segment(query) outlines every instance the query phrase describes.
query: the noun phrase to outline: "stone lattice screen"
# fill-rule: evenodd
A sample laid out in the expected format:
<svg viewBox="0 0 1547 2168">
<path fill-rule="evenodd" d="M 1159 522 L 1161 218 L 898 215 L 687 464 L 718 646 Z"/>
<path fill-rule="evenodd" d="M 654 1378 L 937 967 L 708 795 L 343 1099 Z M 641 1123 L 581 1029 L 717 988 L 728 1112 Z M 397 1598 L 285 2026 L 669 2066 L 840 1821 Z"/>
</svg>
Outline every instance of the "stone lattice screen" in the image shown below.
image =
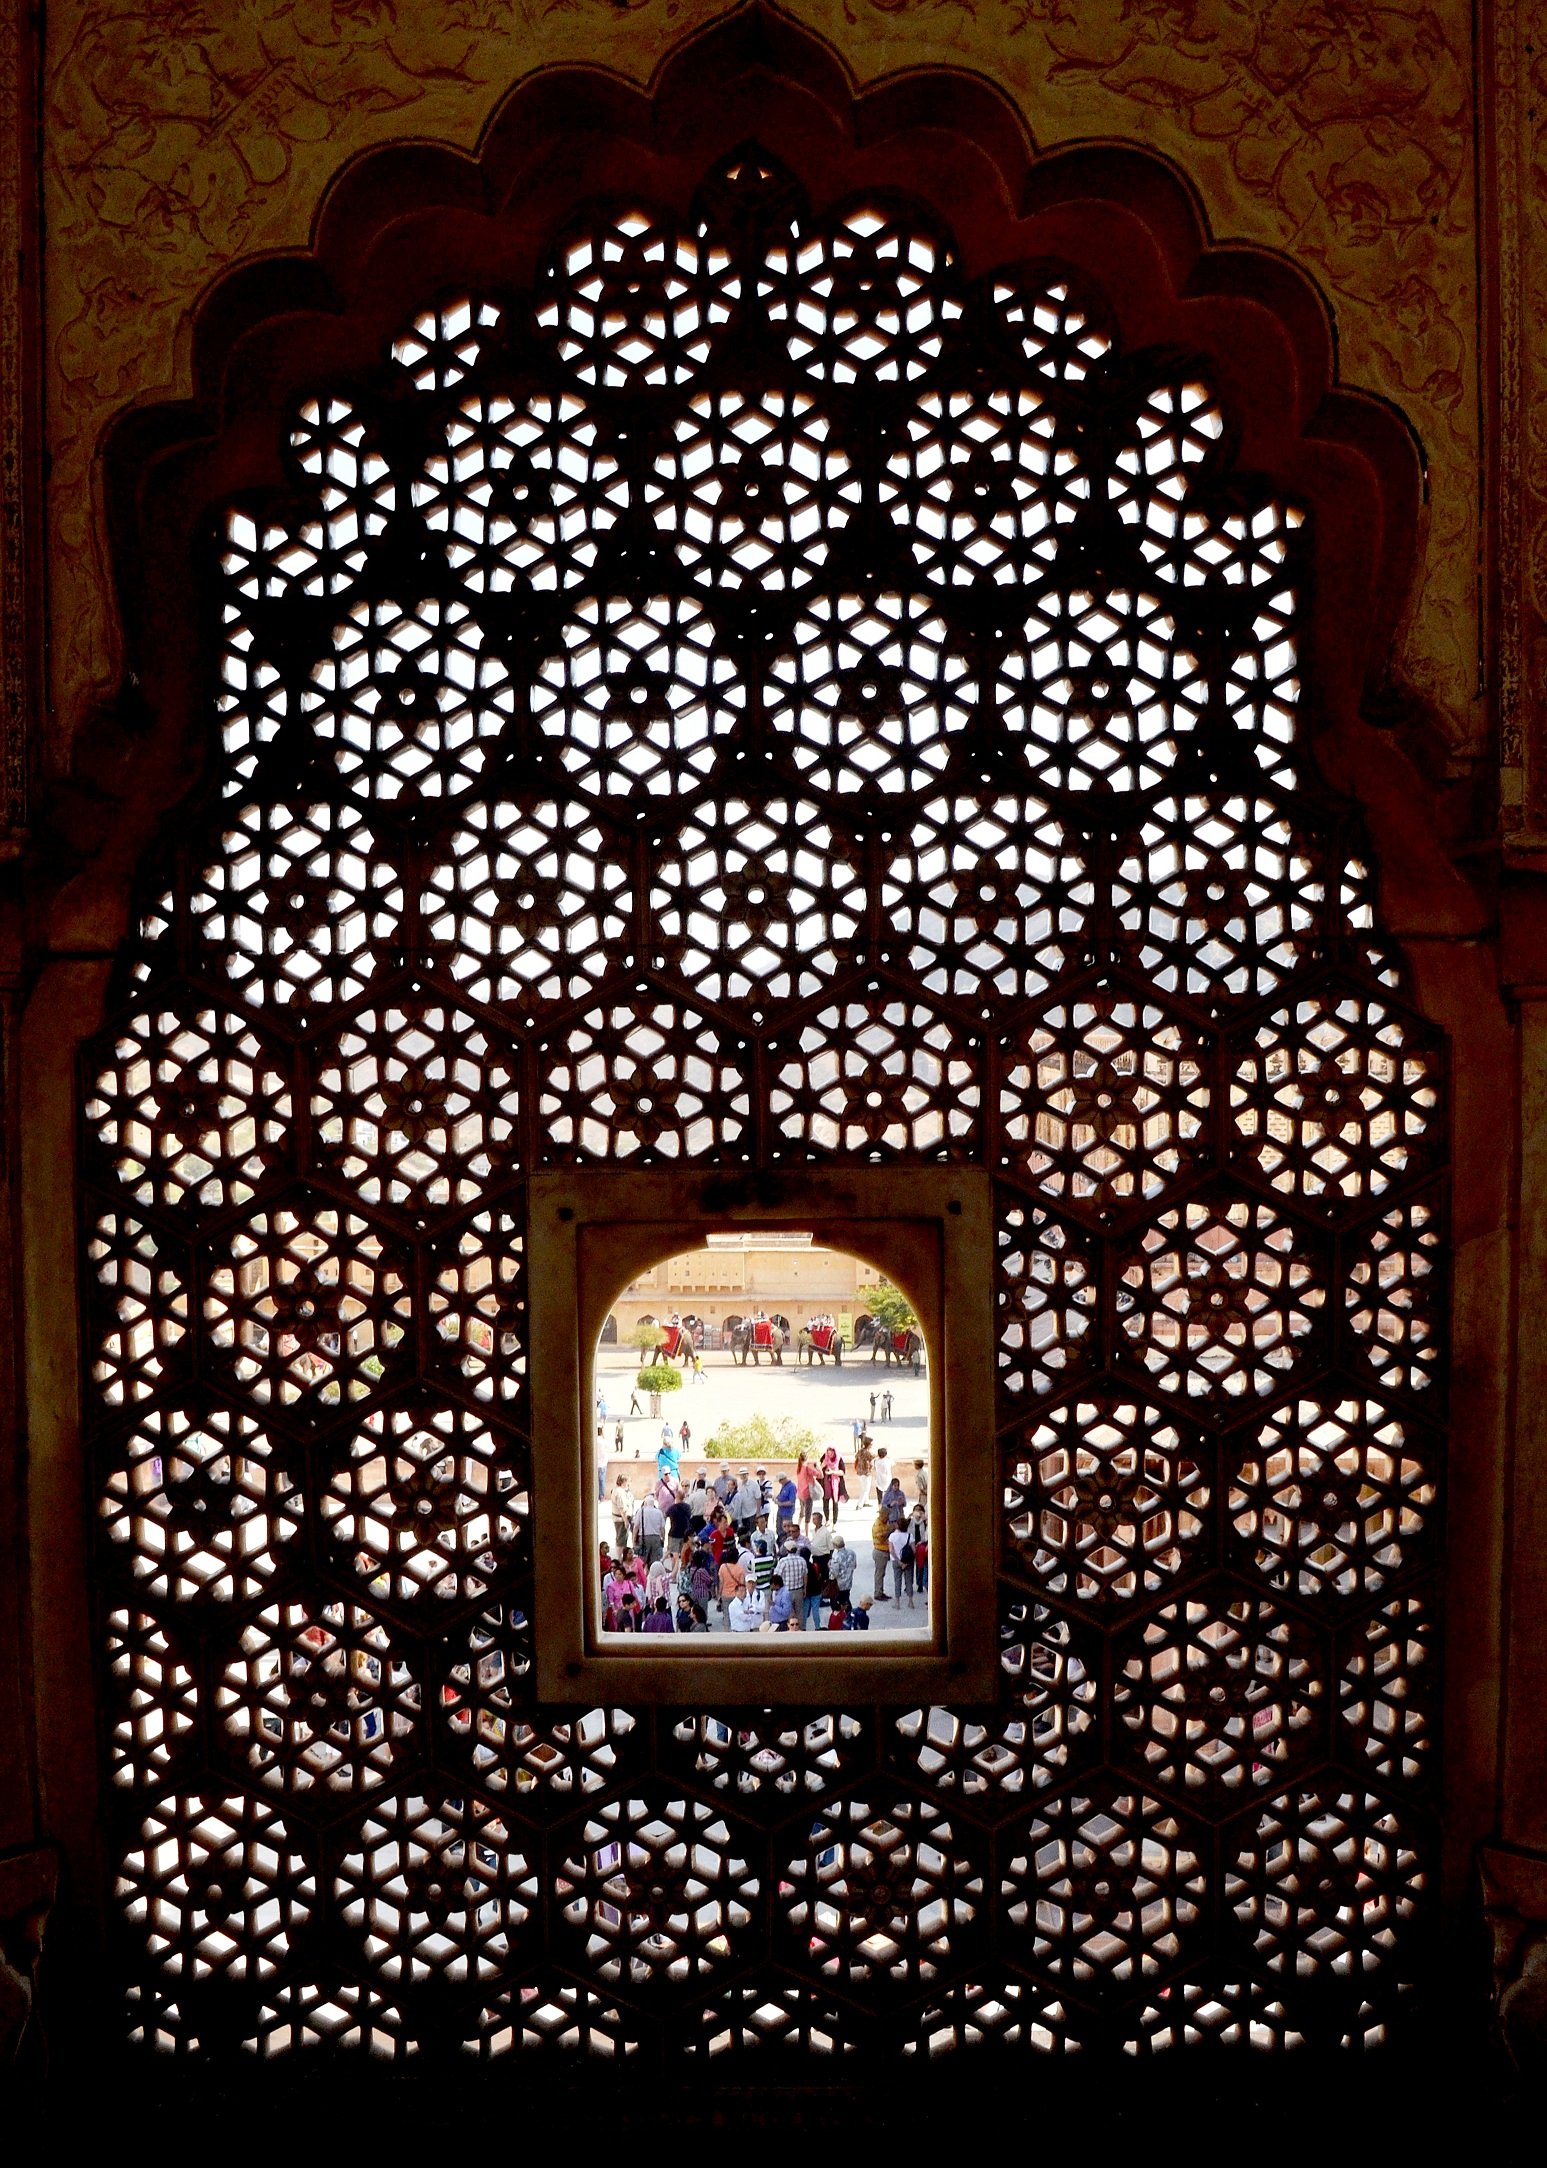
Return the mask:
<svg viewBox="0 0 1547 2168">
<path fill-rule="evenodd" d="M 949 234 L 918 204 L 866 197 L 814 219 L 773 163 L 750 152 L 708 175 L 691 223 L 609 203 L 557 236 L 535 293 L 442 298 L 413 317 L 372 381 L 321 391 L 293 416 L 291 494 L 232 508 L 216 547 L 212 777 L 157 879 L 84 1083 L 89 1349 L 99 1481 L 105 1747 L 128 2030 L 156 2048 L 268 2055 L 322 2041 L 497 2058 L 541 2043 L 617 2056 L 789 2043 L 831 2057 L 997 2043 L 1149 2054 L 1204 2038 L 1277 2048 L 1378 2039 L 1420 1973 L 1432 1880 L 1444 1294 L 1444 1049 L 1406 1005 L 1355 820 L 1320 780 L 1297 721 L 1315 536 L 1293 503 L 1232 463 L 1232 419 L 1185 356 L 1121 351 L 1101 296 L 1055 266 L 960 275 Z M 995 1174 L 1001 1454 L 999 1700 L 977 1708 L 566 1709 L 534 1700 L 531 1547 L 582 1538 L 530 1525 L 530 1457 L 545 1445 L 524 1390 L 523 1175 L 552 1166 L 754 1165 L 983 1163 Z"/>
</svg>

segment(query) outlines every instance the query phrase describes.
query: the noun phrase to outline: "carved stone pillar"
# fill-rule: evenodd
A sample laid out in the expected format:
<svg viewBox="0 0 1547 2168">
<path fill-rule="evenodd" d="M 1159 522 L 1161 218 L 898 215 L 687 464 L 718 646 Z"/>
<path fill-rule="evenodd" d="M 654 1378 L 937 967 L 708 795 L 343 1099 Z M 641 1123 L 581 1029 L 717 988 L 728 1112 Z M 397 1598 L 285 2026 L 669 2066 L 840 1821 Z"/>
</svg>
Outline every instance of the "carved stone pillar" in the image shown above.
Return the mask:
<svg viewBox="0 0 1547 2168">
<path fill-rule="evenodd" d="M 45 1932 L 57 1889 L 57 1859 L 52 1850 L 43 1849 L 0 1860 L 0 2071 L 21 2062 L 37 2065 L 42 2057 L 42 2035 L 36 2019 L 37 1978 Z"/>
<path fill-rule="evenodd" d="M 1521 2075 L 1537 2085 L 1547 2080 L 1547 1856 L 1488 1846 L 1480 1854 L 1484 1912 L 1491 1935 L 1494 1990 L 1499 2028 L 1506 2046 Z"/>
</svg>

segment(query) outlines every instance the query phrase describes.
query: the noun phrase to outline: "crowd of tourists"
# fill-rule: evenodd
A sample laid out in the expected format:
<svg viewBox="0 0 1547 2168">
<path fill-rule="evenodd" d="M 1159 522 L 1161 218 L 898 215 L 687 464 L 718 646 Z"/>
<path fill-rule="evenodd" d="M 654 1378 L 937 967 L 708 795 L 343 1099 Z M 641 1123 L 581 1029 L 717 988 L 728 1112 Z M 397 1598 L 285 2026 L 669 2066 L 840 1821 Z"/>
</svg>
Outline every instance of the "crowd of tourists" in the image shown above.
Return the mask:
<svg viewBox="0 0 1547 2168">
<path fill-rule="evenodd" d="M 874 1506 L 868 1563 L 838 1528 L 839 1507 L 850 1501 L 846 1461 L 831 1447 L 818 1460 L 804 1454 L 777 1485 L 764 1468 L 701 1468 L 690 1483 L 683 1479 L 675 1452 L 663 1441 L 652 1486 L 639 1496 L 620 1473 L 609 1496 L 613 1539 L 599 1545 L 603 1626 L 609 1632 L 681 1633 L 870 1630 L 872 1609 L 881 1604 L 912 1610 L 929 1595 L 928 1470 L 923 1460 L 914 1462 L 912 1499 L 895 1472 L 878 1477 L 874 1449 L 856 1455 L 868 1461 L 857 1503 Z"/>
</svg>

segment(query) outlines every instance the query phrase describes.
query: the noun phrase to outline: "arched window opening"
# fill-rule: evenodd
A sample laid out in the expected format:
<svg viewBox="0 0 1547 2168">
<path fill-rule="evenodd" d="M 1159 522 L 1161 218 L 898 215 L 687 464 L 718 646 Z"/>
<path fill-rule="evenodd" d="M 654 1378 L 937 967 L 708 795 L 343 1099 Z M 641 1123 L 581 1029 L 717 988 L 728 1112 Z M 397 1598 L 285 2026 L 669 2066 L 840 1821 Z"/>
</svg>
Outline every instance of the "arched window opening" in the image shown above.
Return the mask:
<svg viewBox="0 0 1547 2168">
<path fill-rule="evenodd" d="M 874 2048 L 1359 2044 L 1383 2034 L 1411 1980 L 1429 1887 L 1443 1374 L 1445 1064 L 1376 922 L 1370 859 L 1305 744 L 1315 521 L 1294 494 L 1237 463 L 1237 429 L 1205 360 L 1125 343 L 1100 285 L 1071 265 L 1016 261 L 969 273 L 932 209 L 880 190 L 813 211 L 772 157 L 744 149 L 706 174 L 692 213 L 592 204 L 552 237 L 533 288 L 424 299 L 373 380 L 318 387 L 291 416 L 291 487 L 227 507 L 210 594 L 213 774 L 147 901 L 83 1095 L 112 1848 L 134 2037 L 185 2052 L 214 2036 L 263 2055 L 329 2039 L 405 2056 L 431 2034 L 491 2058 L 519 2045 Z M 998 1699 L 965 1707 L 732 1710 L 543 1704 L 534 1690 L 533 1552 L 575 1534 L 533 1525 L 533 1470 L 557 1420 L 528 1390 L 526 1181 L 543 1170 L 896 1168 L 964 1165 L 993 1173 L 998 1450 Z M 743 1297 L 704 1283 L 692 1306 L 745 1331 Z M 852 1304 L 856 1337 L 880 1316 L 873 1286 Z"/>
</svg>

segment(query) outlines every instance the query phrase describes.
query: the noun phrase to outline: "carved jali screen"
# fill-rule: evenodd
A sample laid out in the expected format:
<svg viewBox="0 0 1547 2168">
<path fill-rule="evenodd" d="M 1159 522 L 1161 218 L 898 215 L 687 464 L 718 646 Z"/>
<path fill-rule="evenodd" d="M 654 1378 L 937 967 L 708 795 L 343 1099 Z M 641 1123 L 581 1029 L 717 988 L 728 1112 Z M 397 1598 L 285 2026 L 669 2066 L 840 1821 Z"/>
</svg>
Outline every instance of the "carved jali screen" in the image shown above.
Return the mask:
<svg viewBox="0 0 1547 2168">
<path fill-rule="evenodd" d="M 319 392 L 293 414 L 291 494 L 231 507 L 215 546 L 211 781 L 162 861 L 83 1084 L 110 1848 L 130 2033 L 159 2049 L 268 2056 L 323 2042 L 493 2060 L 540 2048 L 697 2058 L 773 2042 L 831 2059 L 1000 2045 L 1147 2056 L 1200 2040 L 1357 2045 L 1381 2037 L 1420 1972 L 1433 1854 L 1444 1266 L 1444 1049 L 1406 1004 L 1355 819 L 1321 782 L 1298 725 L 1315 535 L 1294 502 L 1234 464 L 1233 424 L 1205 370 L 1172 352 L 1123 351 L 1100 293 L 1036 264 L 968 279 L 926 209 L 867 196 L 815 217 L 772 164 L 749 152 L 708 176 L 691 220 L 609 202 L 554 237 L 536 291 L 433 298 L 366 382 Z M 963 1708 L 545 1708 L 534 1698 L 532 1548 L 529 1475 L 544 1429 L 524 1390 L 523 1177 L 549 1166 L 779 1167 L 841 1160 L 986 1164 L 996 1178 L 1000 1499 L 999 1698 Z"/>
</svg>

